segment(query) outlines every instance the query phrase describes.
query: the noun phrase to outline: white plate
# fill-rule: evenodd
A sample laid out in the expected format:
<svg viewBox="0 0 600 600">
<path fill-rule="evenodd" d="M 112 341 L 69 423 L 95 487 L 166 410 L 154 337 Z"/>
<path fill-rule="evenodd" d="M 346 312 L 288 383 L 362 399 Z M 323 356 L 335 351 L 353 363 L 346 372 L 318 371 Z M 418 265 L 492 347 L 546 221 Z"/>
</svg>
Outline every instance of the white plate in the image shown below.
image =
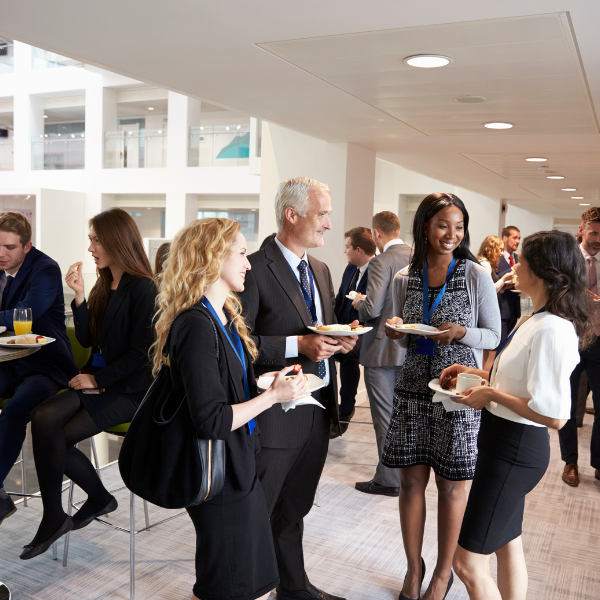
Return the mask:
<svg viewBox="0 0 600 600">
<path fill-rule="evenodd" d="M 5 326 L 0 326 L 0 333 L 4 333 L 7 329 L 7 327 Z"/>
<path fill-rule="evenodd" d="M 367 333 L 373 329 L 372 327 L 365 327 L 358 331 L 339 330 L 327 331 L 319 330 L 312 326 L 307 327 L 315 333 L 324 335 L 333 336 L 345 336 L 362 335 Z"/>
<path fill-rule="evenodd" d="M 325 383 L 320 378 L 313 374 L 307 374 L 308 380 L 307 392 L 310 393 L 318 390 L 325 387 Z M 258 389 L 262 390 L 266 390 L 270 387 L 273 382 L 274 378 L 273 376 L 262 376 L 257 380 L 257 385 Z"/>
<path fill-rule="evenodd" d="M 55 341 L 55 338 L 44 336 L 47 341 L 43 344 L 8 344 L 9 341 L 21 336 L 11 336 L 9 337 L 0 338 L 0 347 L 5 347 L 13 349 L 32 348 L 40 348 L 46 346 Z M 30 335 L 35 335 L 34 333 Z"/>
<path fill-rule="evenodd" d="M 594 299 L 592 300 L 596 303 L 600 303 L 600 299 Z"/>
<path fill-rule="evenodd" d="M 430 335 L 438 335 L 446 332 L 449 330 L 437 331 L 435 330 L 438 328 L 424 324 L 409 324 L 395 325 L 386 323 L 386 327 L 392 329 L 401 333 L 417 335 L 421 335 L 425 334 Z M 410 327 L 406 326 L 410 325 Z"/>
<path fill-rule="evenodd" d="M 346 297 L 347 298 L 353 301 L 355 298 L 355 296 L 351 296 L 350 294 L 347 294 Z M 366 297 L 362 298 L 363 299 L 367 298 Z"/>
<path fill-rule="evenodd" d="M 449 397 L 461 398 L 465 395 L 446 390 L 441 387 L 439 379 L 435 379 L 429 382 L 428 387 L 436 392 L 443 394 Z"/>
</svg>

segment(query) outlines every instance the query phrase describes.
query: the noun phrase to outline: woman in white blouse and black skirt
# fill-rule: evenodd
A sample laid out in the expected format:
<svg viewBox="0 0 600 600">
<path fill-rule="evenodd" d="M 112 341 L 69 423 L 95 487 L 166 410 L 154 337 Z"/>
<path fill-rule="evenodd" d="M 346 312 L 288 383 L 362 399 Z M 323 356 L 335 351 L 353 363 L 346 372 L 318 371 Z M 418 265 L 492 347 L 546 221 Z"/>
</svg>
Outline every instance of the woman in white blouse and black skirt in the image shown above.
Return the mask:
<svg viewBox="0 0 600 600">
<path fill-rule="evenodd" d="M 534 307 L 533 316 L 524 319 L 499 349 L 489 378 L 490 386 L 469 390 L 461 402 L 472 408 L 483 409 L 478 445 L 479 452 L 473 481 L 453 563 L 456 572 L 467 588 L 471 600 L 525 600 L 527 591 L 527 574 L 521 538 L 525 496 L 539 483 L 548 466 L 550 455 L 548 428 L 560 429 L 570 417 L 570 375 L 579 360 L 578 346 L 590 344 L 592 336 L 588 318 L 596 312 L 587 294 L 585 265 L 574 238 L 567 233 L 552 231 L 533 234 L 524 240 L 519 262 L 516 266 L 517 288 L 531 296 Z M 453 387 L 458 373 L 472 373 L 488 379 L 488 373 L 460 365 L 454 365 L 444 370 L 440 378 L 443 387 Z M 490 577 L 489 562 L 491 553 L 496 553 L 498 564 L 498 584 Z"/>
</svg>

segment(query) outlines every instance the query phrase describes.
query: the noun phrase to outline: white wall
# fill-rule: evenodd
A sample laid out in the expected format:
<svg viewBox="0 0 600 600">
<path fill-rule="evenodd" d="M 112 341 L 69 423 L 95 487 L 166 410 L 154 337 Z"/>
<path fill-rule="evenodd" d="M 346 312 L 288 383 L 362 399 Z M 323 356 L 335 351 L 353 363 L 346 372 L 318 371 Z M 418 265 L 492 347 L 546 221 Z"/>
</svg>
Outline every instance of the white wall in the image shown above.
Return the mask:
<svg viewBox="0 0 600 600">
<path fill-rule="evenodd" d="M 506 214 L 506 226 L 517 226 L 520 230 L 522 239 L 533 233 L 540 231 L 545 231 L 552 230 L 554 225 L 554 219 L 551 214 L 535 213 L 528 211 L 510 204 L 508 204 Z"/>
</svg>

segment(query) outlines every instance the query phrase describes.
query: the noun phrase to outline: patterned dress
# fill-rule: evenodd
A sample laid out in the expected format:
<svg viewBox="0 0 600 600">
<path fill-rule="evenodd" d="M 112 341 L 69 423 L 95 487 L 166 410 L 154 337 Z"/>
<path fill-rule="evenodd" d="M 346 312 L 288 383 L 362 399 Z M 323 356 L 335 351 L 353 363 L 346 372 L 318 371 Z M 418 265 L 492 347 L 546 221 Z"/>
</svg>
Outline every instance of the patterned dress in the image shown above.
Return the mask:
<svg viewBox="0 0 600 600">
<path fill-rule="evenodd" d="M 442 403 L 431 401 L 434 393 L 427 385 L 433 379 L 438 378 L 445 368 L 455 363 L 475 367 L 476 363 L 471 348 L 454 341 L 447 346 L 436 343 L 434 357 L 414 353 L 419 336 L 409 335 L 409 344 L 402 372 L 396 383 L 392 416 L 381 460 L 385 466 L 396 468 L 409 467 L 422 464 L 431 466 L 436 474 L 448 480 L 459 481 L 473 478 L 477 454 L 477 439 L 480 423 L 481 412 L 469 408 L 446 413 Z M 473 327 L 470 302 L 467 290 L 465 274 L 465 260 L 461 260 L 448 282 L 443 299 L 431 318 L 431 325 L 438 327 L 446 321 L 466 327 Z M 422 277 L 419 272 L 410 272 L 402 318 L 405 323 L 423 323 L 423 288 Z M 431 307 L 442 286 L 429 289 L 429 303 Z"/>
</svg>

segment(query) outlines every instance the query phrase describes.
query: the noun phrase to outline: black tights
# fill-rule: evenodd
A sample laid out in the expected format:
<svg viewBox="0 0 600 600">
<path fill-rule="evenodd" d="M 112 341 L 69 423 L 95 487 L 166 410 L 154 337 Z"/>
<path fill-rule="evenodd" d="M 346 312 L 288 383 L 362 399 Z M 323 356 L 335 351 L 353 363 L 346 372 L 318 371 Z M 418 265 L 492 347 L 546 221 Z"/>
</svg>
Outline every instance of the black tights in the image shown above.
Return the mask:
<svg viewBox="0 0 600 600">
<path fill-rule="evenodd" d="M 82 404 L 77 392 L 69 390 L 41 404 L 33 410 L 31 419 L 34 456 L 44 512 L 38 531 L 32 543 L 38 543 L 50 537 L 60 526 L 65 518 L 62 502 L 62 483 L 64 474 L 86 492 L 90 502 L 104 507 L 111 497 L 102 483 L 89 459 L 78 449 L 74 445 L 97 434 L 101 431 Z"/>
</svg>

